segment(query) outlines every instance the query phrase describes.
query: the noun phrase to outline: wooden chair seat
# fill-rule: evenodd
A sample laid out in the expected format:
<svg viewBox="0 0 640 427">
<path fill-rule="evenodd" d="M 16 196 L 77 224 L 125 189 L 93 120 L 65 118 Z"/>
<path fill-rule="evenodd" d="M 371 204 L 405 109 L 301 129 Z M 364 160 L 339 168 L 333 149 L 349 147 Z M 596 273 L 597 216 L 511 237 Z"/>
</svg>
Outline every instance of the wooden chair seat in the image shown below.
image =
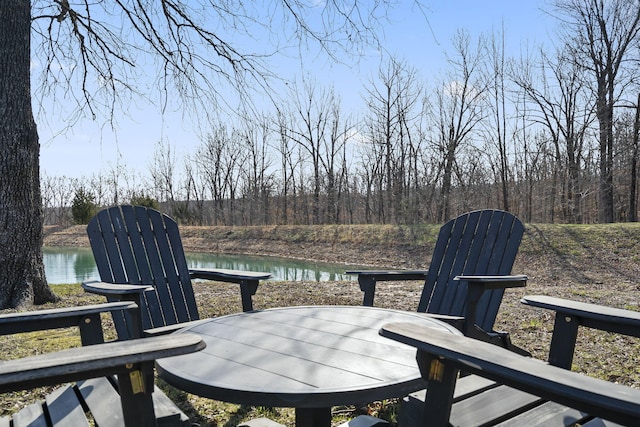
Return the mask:
<svg viewBox="0 0 640 427">
<path fill-rule="evenodd" d="M 11 417 L 0 417 L 0 427 L 9 426 L 12 419 L 13 426 L 50 427 L 62 426 L 79 427 L 94 425 L 120 427 L 125 425 L 124 417 L 115 379 L 102 378 L 95 378 L 61 386 L 46 396 L 45 400 L 33 403 L 20 410 Z M 158 426 L 191 426 L 190 419 L 155 385 L 152 395 L 155 414 Z"/>
</svg>

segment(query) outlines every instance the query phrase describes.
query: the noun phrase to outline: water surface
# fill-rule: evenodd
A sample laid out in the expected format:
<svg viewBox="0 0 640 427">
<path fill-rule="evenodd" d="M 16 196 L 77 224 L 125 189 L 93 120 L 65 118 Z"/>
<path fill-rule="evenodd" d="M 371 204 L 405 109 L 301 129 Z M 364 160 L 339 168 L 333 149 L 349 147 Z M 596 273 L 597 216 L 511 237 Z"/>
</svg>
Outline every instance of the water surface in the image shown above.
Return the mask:
<svg viewBox="0 0 640 427">
<path fill-rule="evenodd" d="M 355 277 L 342 274 L 347 270 L 354 268 L 353 266 L 338 264 L 318 263 L 273 257 L 260 257 L 241 255 L 196 253 L 186 253 L 187 261 L 190 268 L 218 268 L 270 272 L 273 280 L 302 281 L 322 281 L 351 280 Z M 91 250 L 87 248 L 73 248 L 45 247 L 43 250 L 45 269 L 49 284 L 77 283 L 88 280 L 98 280 L 99 276 Z"/>
</svg>

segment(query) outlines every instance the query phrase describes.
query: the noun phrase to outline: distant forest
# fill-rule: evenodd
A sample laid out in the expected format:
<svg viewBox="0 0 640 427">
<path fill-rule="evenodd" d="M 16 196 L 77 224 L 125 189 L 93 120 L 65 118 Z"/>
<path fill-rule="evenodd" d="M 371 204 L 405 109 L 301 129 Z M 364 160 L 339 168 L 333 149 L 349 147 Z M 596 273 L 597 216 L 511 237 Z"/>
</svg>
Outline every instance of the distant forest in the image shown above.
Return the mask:
<svg viewBox="0 0 640 427">
<path fill-rule="evenodd" d="M 533 49 L 516 58 L 506 57 L 502 34 L 494 33 L 474 39 L 461 30 L 454 38 L 455 52 L 449 52 L 448 68 L 437 76 L 423 76 L 406 61 L 392 58 L 380 67 L 378 75 L 364 86 L 365 112 L 344 112 L 338 93 L 315 82 L 293 85 L 287 101 L 271 111 L 250 115 L 234 123 L 213 123 L 195 151 L 178 157 L 170 142 L 159 142 L 150 162 L 137 170 L 125 163 L 83 179 L 43 175 L 41 181 L 46 224 L 70 224 L 70 208 L 77 194 L 88 195 L 97 206 L 115 205 L 144 197 L 159 201 L 161 208 L 183 224 L 220 225 L 400 223 L 438 223 L 467 210 L 490 207 L 511 211 L 526 222 L 554 223 L 579 223 L 637 221 L 638 160 L 640 49 L 629 44 L 629 27 L 637 34 L 639 25 L 620 13 L 605 20 L 607 37 L 589 38 L 588 21 L 567 26 L 556 47 Z"/>
</svg>

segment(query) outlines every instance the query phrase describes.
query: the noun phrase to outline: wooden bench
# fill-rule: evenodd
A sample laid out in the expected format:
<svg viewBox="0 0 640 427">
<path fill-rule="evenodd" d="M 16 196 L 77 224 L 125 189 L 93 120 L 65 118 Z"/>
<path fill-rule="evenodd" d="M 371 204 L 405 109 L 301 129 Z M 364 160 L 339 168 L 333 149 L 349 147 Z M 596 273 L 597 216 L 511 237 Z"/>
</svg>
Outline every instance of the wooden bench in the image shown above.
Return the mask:
<svg viewBox="0 0 640 427">
<path fill-rule="evenodd" d="M 465 337 L 452 335 L 406 323 L 386 324 L 380 331 L 381 335 L 416 347 L 418 365 L 427 383 L 427 389 L 422 420 L 412 425 L 447 426 L 513 425 L 540 426 L 568 425 L 600 426 L 617 424 L 632 426 L 640 425 L 640 390 L 590 377 L 551 365 L 541 361 L 519 355 L 499 347 Z M 459 371 L 475 374 L 458 380 Z M 464 393 L 462 389 L 468 381 L 470 393 Z M 484 387 L 478 387 L 479 380 L 486 383 Z"/>
<path fill-rule="evenodd" d="M 130 302 L 115 303 L 0 315 L 0 331 L 2 335 L 64 327 L 78 326 L 84 346 L 30 357 L 0 362 L 0 392 L 29 389 L 42 386 L 69 383 L 55 390 L 42 401 L 31 404 L 9 417 L 0 418 L 0 426 L 62 426 L 77 427 L 90 425 L 85 412 L 89 413 L 94 422 L 101 426 L 190 425 L 187 417 L 154 385 L 153 370 L 154 359 L 184 354 L 204 348 L 202 340 L 195 335 L 185 338 L 171 336 L 104 343 L 100 317 L 100 313 L 112 311 L 127 312 L 133 320 L 138 317 L 138 306 Z"/>
</svg>

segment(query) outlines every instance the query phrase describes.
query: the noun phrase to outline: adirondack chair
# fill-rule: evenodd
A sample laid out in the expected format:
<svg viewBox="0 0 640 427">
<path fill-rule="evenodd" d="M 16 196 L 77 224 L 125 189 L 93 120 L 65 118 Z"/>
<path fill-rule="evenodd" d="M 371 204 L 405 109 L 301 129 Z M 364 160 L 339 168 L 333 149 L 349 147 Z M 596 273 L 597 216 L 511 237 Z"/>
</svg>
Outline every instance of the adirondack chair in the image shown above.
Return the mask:
<svg viewBox="0 0 640 427">
<path fill-rule="evenodd" d="M 87 408 L 96 424 L 102 426 L 121 426 L 190 425 L 183 413 L 154 386 L 153 368 L 155 359 L 179 355 L 199 350 L 204 347 L 201 338 L 193 334 L 185 339 L 178 337 L 159 337 L 105 343 L 99 314 L 111 311 L 128 312 L 132 319 L 138 318 L 138 308 L 132 301 L 106 304 L 0 315 L 0 335 L 78 326 L 83 346 L 55 352 L 0 362 L 0 392 L 18 391 L 44 386 L 63 384 L 46 397 L 45 401 L 33 403 L 9 417 L 0 417 L 0 426 L 52 426 L 78 427 L 90 425 L 85 412 Z"/>
<path fill-rule="evenodd" d="M 494 331 L 493 327 L 506 287 L 525 287 L 527 277 L 522 275 L 510 275 L 524 230 L 523 224 L 512 214 L 498 210 L 478 210 L 461 215 L 443 225 L 439 232 L 430 265 L 428 270 L 362 271 L 346 271 L 347 274 L 357 275 L 360 287 L 364 294 L 363 305 L 373 306 L 377 281 L 424 280 L 425 284 L 416 310 L 422 312 L 453 317 L 452 323 L 458 322 L 465 335 L 494 343 L 524 354 L 528 354 L 511 343 L 508 334 Z"/>
<path fill-rule="evenodd" d="M 112 207 L 101 211 L 88 223 L 87 232 L 101 281 L 84 282 L 83 287 L 86 291 L 104 295 L 111 300 L 133 300 L 143 307 L 143 327 L 147 334 L 162 334 L 183 327 L 185 323 L 200 320 L 194 294 L 191 279 L 205 279 L 239 284 L 243 311 L 253 311 L 252 297 L 256 292 L 260 280 L 268 279 L 271 275 L 267 273 L 218 269 L 188 269 L 177 223 L 167 215 L 146 207 L 125 205 Z M 114 320 L 119 333 L 125 333 L 127 326 L 126 319 L 120 316 Z"/>
<path fill-rule="evenodd" d="M 427 391 L 421 419 L 404 419 L 404 425 L 455 426 L 505 425 L 522 426 L 574 426 L 597 427 L 619 425 L 640 426 L 640 390 L 590 377 L 513 353 L 492 345 L 465 337 L 419 328 L 411 324 L 389 324 L 381 328 L 381 335 L 418 348 L 417 362 L 427 383 Z M 523 300 L 526 304 L 557 310 L 557 314 L 568 315 L 568 319 L 556 317 L 553 341 L 565 340 L 567 328 L 562 323 L 578 324 L 599 329 L 624 333 L 633 331 L 634 337 L 639 335 L 640 313 L 544 297 L 528 297 Z M 475 375 L 457 377 L 461 370 Z M 574 346 L 570 339 L 569 345 L 560 344 L 556 349 Z M 483 387 L 478 387 L 478 378 L 486 380 Z"/>
</svg>

